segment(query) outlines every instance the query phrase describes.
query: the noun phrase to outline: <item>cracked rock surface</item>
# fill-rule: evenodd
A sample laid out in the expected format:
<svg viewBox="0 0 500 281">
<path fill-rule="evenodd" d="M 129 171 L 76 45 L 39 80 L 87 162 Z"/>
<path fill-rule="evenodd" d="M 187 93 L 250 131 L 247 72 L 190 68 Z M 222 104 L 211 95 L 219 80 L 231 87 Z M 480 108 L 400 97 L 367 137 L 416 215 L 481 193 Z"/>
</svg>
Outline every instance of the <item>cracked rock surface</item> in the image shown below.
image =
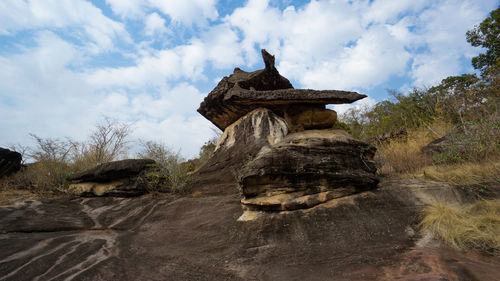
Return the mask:
<svg viewBox="0 0 500 281">
<path fill-rule="evenodd" d="M 472 199 L 463 190 L 444 184 L 426 183 L 415 180 L 390 180 L 384 179 L 378 189 L 329 201 L 306 210 L 267 213 L 255 212 L 251 221 L 237 221 L 242 214 L 239 193 L 220 195 L 203 195 L 196 197 L 162 196 L 158 197 L 148 196 L 129 198 L 96 197 L 90 198 L 66 198 L 20 201 L 0 208 L 0 280 L 253 280 L 498 280 L 500 259 L 472 252 L 464 253 L 445 248 L 436 241 L 419 232 L 416 226 L 420 209 L 426 204 L 440 200 L 463 203 Z"/>
</svg>

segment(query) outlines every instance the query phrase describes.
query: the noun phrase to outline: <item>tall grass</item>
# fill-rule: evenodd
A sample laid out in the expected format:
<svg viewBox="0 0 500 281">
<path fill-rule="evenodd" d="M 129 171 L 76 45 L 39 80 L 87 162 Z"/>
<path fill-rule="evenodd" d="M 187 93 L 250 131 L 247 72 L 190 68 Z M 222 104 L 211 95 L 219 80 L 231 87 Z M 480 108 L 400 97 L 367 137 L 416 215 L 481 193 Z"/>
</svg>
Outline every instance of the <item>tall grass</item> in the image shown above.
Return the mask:
<svg viewBox="0 0 500 281">
<path fill-rule="evenodd" d="M 379 166 L 379 173 L 383 175 L 402 174 L 412 173 L 432 164 L 432 160 L 420 150 L 430 142 L 435 139 L 443 136 L 451 130 L 452 126 L 445 122 L 438 120 L 429 125 L 420 127 L 419 129 L 409 131 L 406 136 L 378 143 L 377 146 L 377 152 L 375 159 Z"/>
<path fill-rule="evenodd" d="M 436 204 L 426 207 L 423 211 L 423 218 L 420 224 L 421 229 L 429 231 L 439 238 L 452 248 L 463 250 L 467 250 L 474 249 L 500 256 L 500 199 L 479 201 L 468 205 L 456 206 L 443 203 Z"/>
<path fill-rule="evenodd" d="M 493 182 L 500 182 L 500 160 L 494 161 L 487 160 L 480 162 L 467 162 L 455 164 L 435 165 L 424 167 L 410 176 L 417 178 L 443 182 L 455 185 L 469 185 Z"/>
</svg>

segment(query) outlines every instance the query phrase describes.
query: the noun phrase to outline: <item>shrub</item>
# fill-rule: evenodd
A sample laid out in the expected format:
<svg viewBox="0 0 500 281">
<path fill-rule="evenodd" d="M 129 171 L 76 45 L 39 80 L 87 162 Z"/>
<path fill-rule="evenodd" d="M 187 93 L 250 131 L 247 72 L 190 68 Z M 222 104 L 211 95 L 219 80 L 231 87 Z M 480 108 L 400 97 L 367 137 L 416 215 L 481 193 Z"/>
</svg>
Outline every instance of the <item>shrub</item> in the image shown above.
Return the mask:
<svg viewBox="0 0 500 281">
<path fill-rule="evenodd" d="M 500 122 L 497 120 L 480 119 L 476 121 L 470 121 L 465 123 L 462 131 L 450 135 L 449 139 L 444 151 L 442 153 L 435 155 L 433 159 L 435 164 L 450 163 L 457 163 L 467 161 L 481 161 L 489 159 L 498 159 L 500 155 Z"/>
<path fill-rule="evenodd" d="M 438 120 L 429 125 L 424 128 L 408 131 L 405 138 L 399 138 L 389 139 L 383 142 L 378 142 L 375 144 L 377 147 L 377 152 L 375 156 L 375 160 L 379 168 L 379 173 L 386 175 L 393 173 L 412 173 L 432 163 L 430 158 L 423 153 L 421 149 L 434 139 L 443 136 L 449 131 L 451 127 L 448 123 Z"/>
<path fill-rule="evenodd" d="M 91 132 L 87 141 L 88 142 L 78 142 L 72 141 L 71 144 L 72 148 L 71 152 L 72 164 L 77 171 L 85 170 L 96 166 L 100 164 L 120 159 L 127 155 L 128 149 L 128 137 L 131 132 L 131 125 L 129 124 L 119 122 L 107 117 L 104 120 L 96 124 L 95 128 Z"/>
<path fill-rule="evenodd" d="M 36 143 L 36 147 L 29 151 L 29 156 L 36 161 L 23 170 L 24 173 L 31 178 L 31 186 L 35 188 L 47 190 L 51 189 L 61 191 L 67 187 L 68 183 L 66 179 L 73 171 L 72 167 L 69 164 L 69 156 L 71 149 L 71 144 L 69 140 L 64 141 L 53 138 L 42 138 L 34 134 L 30 134 L 34 139 Z"/>
<path fill-rule="evenodd" d="M 164 144 L 152 141 L 140 141 L 143 150 L 137 154 L 139 158 L 156 160 L 155 168 L 147 175 L 150 181 L 151 190 L 160 191 L 185 192 L 189 187 L 190 176 L 187 167 L 181 164 L 182 160 L 183 160 L 179 154 L 174 152 Z M 166 180 L 166 185 L 162 183 L 164 177 Z"/>
</svg>

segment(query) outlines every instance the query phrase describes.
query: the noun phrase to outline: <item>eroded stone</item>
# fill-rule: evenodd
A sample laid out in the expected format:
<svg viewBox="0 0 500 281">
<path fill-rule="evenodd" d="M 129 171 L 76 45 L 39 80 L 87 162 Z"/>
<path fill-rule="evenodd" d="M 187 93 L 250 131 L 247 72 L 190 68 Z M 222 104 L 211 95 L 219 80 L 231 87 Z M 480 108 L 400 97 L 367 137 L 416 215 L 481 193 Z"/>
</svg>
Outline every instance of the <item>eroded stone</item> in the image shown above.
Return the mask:
<svg viewBox="0 0 500 281">
<path fill-rule="evenodd" d="M 376 168 L 373 160 L 374 148 L 363 142 L 356 140 L 344 131 L 331 129 L 329 130 L 310 130 L 288 134 L 282 141 L 262 150 L 257 156 L 242 169 L 239 178 L 239 185 L 244 197 L 242 204 L 253 210 L 259 209 L 266 210 L 288 210 L 304 208 L 308 208 L 329 199 L 318 194 L 330 194 L 334 197 L 343 196 L 375 188 L 378 182 L 375 172 Z"/>
<path fill-rule="evenodd" d="M 264 50 L 261 50 L 266 67 L 264 69 L 252 72 L 246 72 L 238 68 L 235 69 L 233 74 L 222 79 L 214 90 L 213 89 L 200 105 L 198 112 L 219 128 L 223 130 L 240 118 L 249 112 L 259 107 L 265 107 L 272 110 L 281 117 L 286 109 L 289 105 L 302 104 L 315 104 L 319 105 L 332 104 L 351 103 L 367 96 L 354 92 L 331 90 L 326 90 L 320 91 L 308 89 L 294 89 L 289 80 L 279 74 L 278 70 L 274 67 L 274 56 L 272 56 Z"/>
<path fill-rule="evenodd" d="M 262 108 L 258 108 L 249 113 L 241 118 L 226 129 L 220 138 L 213 156 L 194 174 L 194 186 L 212 187 L 211 191 L 203 190 L 203 192 L 208 192 L 225 193 L 233 190 L 237 190 L 237 174 L 241 167 L 256 156 L 259 151 L 264 147 L 281 141 L 288 133 L 288 126 L 284 119 L 278 116 L 268 109 Z"/>
</svg>

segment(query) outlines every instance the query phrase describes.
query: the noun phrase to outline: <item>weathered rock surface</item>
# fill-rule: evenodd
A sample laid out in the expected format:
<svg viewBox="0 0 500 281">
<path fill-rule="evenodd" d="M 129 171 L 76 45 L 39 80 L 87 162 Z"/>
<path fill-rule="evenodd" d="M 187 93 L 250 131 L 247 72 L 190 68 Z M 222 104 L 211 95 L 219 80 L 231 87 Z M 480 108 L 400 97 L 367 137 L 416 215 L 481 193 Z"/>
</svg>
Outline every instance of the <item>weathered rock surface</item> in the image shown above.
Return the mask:
<svg viewBox="0 0 500 281">
<path fill-rule="evenodd" d="M 463 253 L 445 248 L 431 238 L 418 232 L 417 226 L 420 210 L 424 205 L 438 200 L 461 203 L 471 200 L 460 189 L 444 184 L 426 183 L 415 180 L 383 180 L 378 189 L 338 199 L 304 210 L 275 213 L 256 212 L 255 220 L 244 222 L 236 221 L 242 212 L 237 191 L 233 194 L 203 197 L 160 197 L 114 198 L 110 197 L 45 199 L 36 201 L 20 201 L 12 205 L 0 207 L 0 280 L 271 280 L 496 280 L 500 274 L 500 258 L 481 255 L 475 252 Z"/>
<path fill-rule="evenodd" d="M 68 179 L 72 181 L 68 189 L 69 193 L 82 196 L 137 196 L 147 193 L 147 186 L 141 179 L 142 174 L 156 162 L 150 159 L 127 159 L 100 164 L 96 167 L 72 176 Z"/>
<path fill-rule="evenodd" d="M 308 130 L 287 135 L 283 140 L 269 147 L 264 147 L 253 160 L 246 164 L 239 174 L 239 185 L 244 197 L 242 201 L 244 208 L 251 210 L 281 211 L 307 208 L 337 198 L 372 189 L 376 187 L 378 180 L 375 174 L 376 168 L 373 159 L 375 148 L 353 138 L 343 130 L 331 130 Z"/>
<path fill-rule="evenodd" d="M 464 145 L 465 147 L 465 143 L 462 136 L 462 139 L 460 134 L 456 132 L 452 132 L 440 138 L 436 139 L 432 141 L 421 149 L 424 153 L 430 156 L 445 152 L 448 149 L 453 145 L 456 152 L 460 152 L 457 150 L 465 150 Z"/>
<path fill-rule="evenodd" d="M 228 77 L 224 77 L 215 88 L 209 94 L 200 105 L 198 112 L 222 130 L 224 129 L 252 110 L 259 107 L 265 107 L 271 109 L 282 118 L 286 110 L 289 105 L 304 104 L 314 104 L 323 105 L 328 104 L 351 103 L 367 96 L 353 92 L 330 90 L 319 91 L 307 89 L 295 89 L 287 79 L 280 75 L 274 64 L 274 57 L 262 49 L 262 53 L 265 64 L 265 69 L 252 72 L 245 72 L 238 68 L 235 69 L 233 74 Z"/>
<path fill-rule="evenodd" d="M 237 189 L 237 174 L 241 167 L 256 155 L 265 146 L 276 143 L 283 139 L 288 133 L 288 127 L 284 119 L 276 115 L 270 110 L 262 108 L 258 108 L 244 116 L 227 128 L 219 140 L 214 154 L 205 165 L 195 172 L 193 185 L 195 190 L 202 188 L 205 193 L 221 194 L 234 193 Z"/>
<path fill-rule="evenodd" d="M 0 148 L 0 178 L 16 172 L 21 168 L 22 157 L 20 153 L 3 148 Z"/>
<path fill-rule="evenodd" d="M 290 128 L 290 132 L 296 132 L 305 130 L 316 129 L 330 129 L 336 124 L 337 120 L 337 114 L 334 110 L 326 109 L 324 105 L 315 106 L 308 104 L 306 105 L 294 105 L 287 107 L 284 116 L 287 123 Z"/>
</svg>

